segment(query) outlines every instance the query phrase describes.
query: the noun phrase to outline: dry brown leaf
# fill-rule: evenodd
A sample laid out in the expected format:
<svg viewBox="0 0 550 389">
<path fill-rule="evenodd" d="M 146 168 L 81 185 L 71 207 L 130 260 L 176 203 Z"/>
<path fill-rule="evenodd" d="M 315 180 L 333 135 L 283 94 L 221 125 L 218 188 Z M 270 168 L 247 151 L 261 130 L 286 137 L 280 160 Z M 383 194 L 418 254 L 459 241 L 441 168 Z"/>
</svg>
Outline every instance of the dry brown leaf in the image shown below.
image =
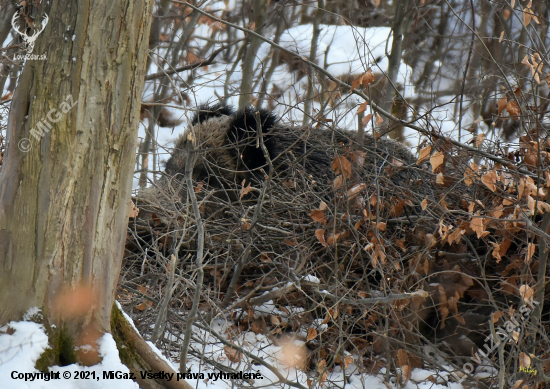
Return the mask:
<svg viewBox="0 0 550 389">
<path fill-rule="evenodd" d="M 522 352 L 520 352 L 519 357 L 519 364 L 520 368 L 526 368 L 531 366 L 531 359 L 526 353 Z"/>
<path fill-rule="evenodd" d="M 325 359 L 321 359 L 318 363 L 317 365 L 317 369 L 319 373 L 323 372 L 325 369 L 327 365 L 327 363 Z"/>
<path fill-rule="evenodd" d="M 328 224 L 327 223 L 327 219 L 326 219 L 323 211 L 314 209 L 310 211 L 310 217 L 311 217 L 313 221 L 322 223 L 324 225 Z"/>
<path fill-rule="evenodd" d="M 339 175 L 334 179 L 333 184 L 334 189 L 338 189 L 342 188 L 344 181 L 343 176 L 341 175 Z"/>
<path fill-rule="evenodd" d="M 315 328 L 311 328 L 311 326 L 308 331 L 307 329 L 307 337 L 306 342 L 310 342 L 309 341 L 314 339 L 317 338 L 317 330 Z"/>
<path fill-rule="evenodd" d="M 502 206 L 498 206 L 494 208 L 494 209 L 489 212 L 490 216 L 498 219 L 499 218 L 503 215 L 504 209 Z"/>
<path fill-rule="evenodd" d="M 436 169 L 443 164 L 443 163 L 445 159 L 445 155 L 442 153 L 444 152 L 437 152 L 433 154 L 430 159 L 430 163 L 432 166 L 432 172 L 435 172 Z"/>
<path fill-rule="evenodd" d="M 428 205 L 428 199 L 424 199 L 421 204 L 421 206 L 422 210 L 426 210 L 426 209 Z"/>
<path fill-rule="evenodd" d="M 358 107 L 357 113 L 359 113 L 357 114 L 364 112 L 369 104 L 369 102 L 367 101 L 363 103 Z"/>
<path fill-rule="evenodd" d="M 375 254 L 382 264 L 384 264 L 386 260 L 386 255 L 382 248 L 379 246 L 375 246 Z"/>
<path fill-rule="evenodd" d="M 439 224 L 439 232 L 438 230 L 441 240 L 443 241 L 446 239 L 449 231 L 449 227 L 443 223 L 443 220 L 441 220 Z"/>
<path fill-rule="evenodd" d="M 255 334 L 259 334 L 261 333 L 261 329 L 259 325 L 256 322 L 252 322 L 250 325 L 250 330 L 254 332 Z"/>
<path fill-rule="evenodd" d="M 504 37 L 505 31 L 503 30 L 500 35 L 499 39 L 499 43 L 502 43 Z M 509 10 L 508 12 L 508 17 L 509 15 Z M 507 20 L 506 16 L 505 19 L 506 20 Z M 507 11 L 506 9 L 505 11 Z"/>
<path fill-rule="evenodd" d="M 497 311 L 493 313 L 492 318 L 493 324 L 496 324 L 500 318 L 504 316 L 505 314 L 506 313 L 499 311 Z"/>
<path fill-rule="evenodd" d="M 490 242 L 493 246 L 493 250 L 492 254 L 493 258 L 497 259 L 497 264 L 501 261 L 503 256 L 506 255 L 507 252 L 512 242 L 508 239 L 504 238 L 500 243 Z"/>
<path fill-rule="evenodd" d="M 535 208 L 536 202 L 529 194 L 527 197 L 527 205 L 529 210 L 531 214 L 534 214 L 535 212 Z"/>
<path fill-rule="evenodd" d="M 270 253 L 261 253 L 261 254 L 260 258 L 261 262 L 266 263 L 271 263 L 273 262 Z"/>
<path fill-rule="evenodd" d="M 522 198 L 524 193 L 525 193 L 526 183 L 525 179 L 522 177 L 521 177 L 518 184 L 518 199 L 520 199 Z"/>
<path fill-rule="evenodd" d="M 367 186 L 365 183 L 360 183 L 362 184 L 356 184 L 346 192 L 348 199 L 352 199 L 357 196 L 360 192 L 364 190 Z"/>
<path fill-rule="evenodd" d="M 227 345 L 224 347 L 224 351 L 228 359 L 232 362 L 239 362 L 241 357 L 241 353 Z"/>
<path fill-rule="evenodd" d="M 449 310 L 448 307 L 444 306 L 440 306 L 441 322 L 440 329 L 444 329 L 445 327 L 445 321 L 449 314 Z"/>
<path fill-rule="evenodd" d="M 343 174 L 346 179 L 350 179 L 352 172 L 352 167 L 351 163 L 346 157 L 342 156 L 338 156 L 333 159 L 332 167 L 333 171 L 337 174 Z"/>
<path fill-rule="evenodd" d="M 536 247 L 537 246 L 533 243 L 529 243 L 528 246 L 525 259 L 525 262 L 528 263 L 530 262 L 533 255 L 535 251 Z"/>
<path fill-rule="evenodd" d="M 475 143 L 476 147 L 480 147 L 483 143 L 486 137 L 486 134 L 482 133 L 480 134 L 478 134 L 475 138 Z"/>
<path fill-rule="evenodd" d="M 379 222 L 373 227 L 376 229 L 382 231 L 386 231 L 386 226 L 388 225 L 384 222 Z"/>
<path fill-rule="evenodd" d="M 484 218 L 480 216 L 479 212 L 473 216 L 471 221 L 470 224 L 470 228 L 475 232 L 476 232 L 478 238 L 484 237 L 485 236 L 489 234 L 489 232 L 485 230 L 485 225 L 484 227 L 485 220 Z"/>
<path fill-rule="evenodd" d="M 394 241 L 397 245 L 403 252 L 407 252 L 408 251 L 406 247 L 405 246 L 404 241 L 405 243 L 405 238 L 401 239 L 399 239 L 395 238 Z"/>
<path fill-rule="evenodd" d="M 432 147 L 433 146 L 429 145 L 428 146 L 424 148 L 420 151 L 418 161 L 417 159 L 417 164 L 421 164 L 423 162 L 428 159 L 431 153 Z"/>
<path fill-rule="evenodd" d="M 403 366 L 402 367 L 402 384 L 405 385 L 409 381 L 411 377 L 412 371 L 411 367 L 409 365 L 405 365 Z"/>
<path fill-rule="evenodd" d="M 436 177 L 436 183 L 440 185 L 444 185 L 445 181 L 444 177 L 442 173 L 438 173 Z"/>
<path fill-rule="evenodd" d="M 407 352 L 405 350 L 401 349 L 399 349 L 397 354 L 398 366 L 399 367 L 401 367 L 407 364 L 408 362 Z"/>
<path fill-rule="evenodd" d="M 521 112 L 518 103 L 514 100 L 510 100 L 507 105 L 506 109 L 510 116 L 519 116 Z"/>
<path fill-rule="evenodd" d="M 240 199 L 241 199 L 251 191 L 252 187 L 250 182 L 249 181 L 248 186 L 244 187 L 245 181 L 244 179 L 242 183 L 242 188 L 240 192 Z"/>
<path fill-rule="evenodd" d="M 325 231 L 324 229 L 317 229 L 315 233 L 315 235 L 321 244 L 325 247 L 327 247 L 328 246 L 324 237 Z"/>
<path fill-rule="evenodd" d="M 495 170 L 493 170 L 484 174 L 481 179 L 482 183 L 486 185 L 492 192 L 495 192 L 497 188 L 496 184 L 498 180 L 498 176 Z"/>
<path fill-rule="evenodd" d="M 369 114 L 364 117 L 363 116 L 362 122 L 363 126 L 367 126 L 371 120 L 373 116 L 372 114 Z"/>
<path fill-rule="evenodd" d="M 355 165 L 360 167 L 363 166 L 366 158 L 366 153 L 362 151 L 355 150 L 348 153 L 347 154 L 348 157 Z"/>
<path fill-rule="evenodd" d="M 498 100 L 497 101 L 498 111 L 498 115 L 500 115 L 506 108 L 508 104 L 507 98 L 505 94 L 503 97 Z"/>
<path fill-rule="evenodd" d="M 377 126 L 381 125 L 384 121 L 384 120 L 377 112 L 375 115 L 375 122 Z"/>
<path fill-rule="evenodd" d="M 279 317 L 275 315 L 270 315 L 270 321 L 271 325 L 275 326 L 279 326 L 281 323 L 281 321 Z"/>
<path fill-rule="evenodd" d="M 352 84 L 351 92 L 360 85 L 364 85 L 362 86 L 367 87 L 369 86 L 375 81 L 375 77 L 373 73 L 371 68 L 369 68 L 366 73 L 365 73 L 353 81 Z"/>
<path fill-rule="evenodd" d="M 452 245 L 454 243 L 459 243 L 461 239 L 462 235 L 464 235 L 465 231 L 465 230 L 458 228 L 457 229 L 452 232 L 452 233 L 448 235 L 447 241 L 449 245 Z"/>
<path fill-rule="evenodd" d="M 520 295 L 523 299 L 525 303 L 530 303 L 532 300 L 534 293 L 534 289 L 527 285 L 521 285 L 519 289 Z"/>
<path fill-rule="evenodd" d="M 538 201 L 537 206 L 539 213 L 543 213 L 550 212 L 550 204 L 547 203 L 542 201 Z"/>
<path fill-rule="evenodd" d="M 524 8 L 523 13 L 523 20 L 524 24 L 526 27 L 530 24 L 531 18 L 531 14 L 529 9 L 528 8 Z"/>
<path fill-rule="evenodd" d="M 370 207 L 375 207 L 378 203 L 378 199 L 376 195 L 377 194 L 372 194 L 370 198 L 369 199 L 369 204 L 372 206 Z"/>
<path fill-rule="evenodd" d="M 468 187 L 469 186 L 472 185 L 477 176 L 477 172 L 479 171 L 479 168 L 473 161 L 469 167 L 468 167 L 464 173 L 464 181 Z"/>
<path fill-rule="evenodd" d="M 197 193 L 201 192 L 203 188 L 204 184 L 204 181 L 200 181 L 194 189 L 194 192 Z"/>
<path fill-rule="evenodd" d="M 354 361 L 352 356 L 350 355 L 345 355 L 343 361 L 344 369 L 348 368 Z"/>
</svg>

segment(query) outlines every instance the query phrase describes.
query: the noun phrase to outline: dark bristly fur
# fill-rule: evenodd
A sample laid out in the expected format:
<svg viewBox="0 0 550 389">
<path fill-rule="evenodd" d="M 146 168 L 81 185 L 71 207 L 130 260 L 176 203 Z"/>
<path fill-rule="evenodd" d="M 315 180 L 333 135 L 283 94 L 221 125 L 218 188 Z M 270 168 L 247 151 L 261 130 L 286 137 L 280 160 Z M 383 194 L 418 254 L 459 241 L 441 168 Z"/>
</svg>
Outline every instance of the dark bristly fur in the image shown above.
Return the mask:
<svg viewBox="0 0 550 389">
<path fill-rule="evenodd" d="M 259 129 L 274 169 L 279 177 L 288 177 L 297 172 L 305 173 L 318 186 L 326 188 L 335 179 L 331 165 L 336 154 L 342 155 L 343 147 L 355 145 L 356 133 L 343 130 L 320 130 L 311 128 L 291 127 L 280 124 L 276 116 L 266 110 L 251 107 L 235 112 L 232 107 L 217 104 L 209 106 L 201 106 L 192 121 L 189 129 L 176 141 L 174 150 L 166 165 L 166 172 L 171 175 L 184 172 L 186 160 L 186 144 L 189 131 L 197 141 L 196 146 L 198 153 L 197 160 L 193 170 L 193 178 L 198 181 L 205 180 L 210 186 L 227 188 L 245 180 L 260 181 L 269 170 L 269 164 L 259 143 Z M 365 160 L 362 174 L 366 182 L 376 179 L 386 180 L 386 187 L 397 186 L 408 188 L 412 179 L 418 180 L 418 176 L 413 169 L 401 168 L 393 169 L 390 165 L 396 160 L 405 165 L 413 165 L 416 160 L 410 151 L 401 144 L 390 139 L 382 138 L 375 141 L 371 135 L 365 135 Z"/>
</svg>

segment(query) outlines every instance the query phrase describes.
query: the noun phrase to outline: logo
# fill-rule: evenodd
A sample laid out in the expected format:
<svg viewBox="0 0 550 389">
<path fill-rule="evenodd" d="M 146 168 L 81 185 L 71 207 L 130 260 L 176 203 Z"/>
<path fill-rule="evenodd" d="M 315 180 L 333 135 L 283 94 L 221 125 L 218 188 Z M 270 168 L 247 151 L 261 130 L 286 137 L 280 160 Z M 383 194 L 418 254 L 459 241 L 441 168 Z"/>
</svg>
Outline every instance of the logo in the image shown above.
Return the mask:
<svg viewBox="0 0 550 389">
<path fill-rule="evenodd" d="M 11 22 L 13 29 L 20 35 L 21 35 L 26 45 L 27 51 L 28 54 L 32 54 L 34 47 L 35 41 L 45 28 L 47 24 L 49 19 L 47 14 L 45 14 L 43 20 L 39 24 L 35 23 L 33 30 L 33 32 L 30 36 L 24 31 L 19 30 L 16 25 L 16 21 L 20 15 L 18 10 L 13 16 Z"/>
<path fill-rule="evenodd" d="M 520 372 L 530 374 L 536 376 L 538 372 L 538 371 L 534 369 L 531 367 L 520 367 L 519 370 Z"/>
</svg>

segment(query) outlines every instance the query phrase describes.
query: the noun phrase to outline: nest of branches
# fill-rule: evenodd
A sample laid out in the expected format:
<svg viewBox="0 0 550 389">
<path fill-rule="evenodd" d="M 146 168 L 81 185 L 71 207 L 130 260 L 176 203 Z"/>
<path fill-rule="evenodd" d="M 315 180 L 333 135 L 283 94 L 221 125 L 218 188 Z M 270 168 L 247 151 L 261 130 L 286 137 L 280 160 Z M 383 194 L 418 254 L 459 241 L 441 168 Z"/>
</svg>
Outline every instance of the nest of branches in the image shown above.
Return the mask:
<svg viewBox="0 0 550 389">
<path fill-rule="evenodd" d="M 133 314 L 139 328 L 148 334 L 170 289 L 170 295 L 167 316 L 154 340 L 170 353 L 177 349 L 171 334 L 180 339 L 183 318 L 192 307 L 197 290 L 200 294 L 198 321 L 207 326 L 216 316 L 232 319 L 232 331 L 224 335 L 229 340 L 246 331 L 268 335 L 275 345 L 290 337 L 304 341 L 301 357 L 293 363 L 323 381 L 323 374 L 338 365 L 345 369 L 352 362 L 365 372 L 377 372 L 383 367 L 398 371 L 402 382 L 407 382 L 414 367 L 429 367 L 454 373 L 455 380 L 470 379 L 481 367 L 492 373 L 474 386 L 487 388 L 502 379 L 503 370 L 511 381 L 540 382 L 541 376 L 522 374 L 521 366 L 539 367 L 539 373 L 550 367 L 547 332 L 550 313 L 544 303 L 549 237 L 550 143 L 533 135 L 523 138 L 516 149 L 478 148 L 493 159 L 465 152 L 440 137 L 421 149 L 419 161 L 409 164 L 380 155 L 378 174 L 365 174 L 363 155 L 375 152 L 372 147 L 356 148 L 336 147 L 330 168 L 333 182 L 323 187 L 297 166 L 281 175 L 273 171 L 262 182 L 226 182 L 222 189 L 198 181 L 190 189 L 182 175 L 160 179 L 159 183 L 137 194 L 135 202 L 140 214 L 131 218 L 118 300 Z M 203 281 L 198 285 L 197 249 L 202 253 Z M 270 313 L 260 308 L 266 304 L 276 308 Z M 466 362 L 473 364 L 474 370 L 462 368 Z M 193 205 L 196 200 L 200 218 Z"/>
</svg>

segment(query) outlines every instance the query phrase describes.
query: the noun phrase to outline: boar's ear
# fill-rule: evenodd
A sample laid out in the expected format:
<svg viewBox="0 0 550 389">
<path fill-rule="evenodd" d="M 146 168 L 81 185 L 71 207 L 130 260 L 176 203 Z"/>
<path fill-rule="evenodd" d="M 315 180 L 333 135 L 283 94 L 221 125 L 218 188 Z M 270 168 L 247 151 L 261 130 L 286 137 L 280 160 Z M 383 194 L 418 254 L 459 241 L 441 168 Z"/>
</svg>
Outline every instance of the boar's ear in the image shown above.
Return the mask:
<svg viewBox="0 0 550 389">
<path fill-rule="evenodd" d="M 215 117 L 225 116 L 229 116 L 234 113 L 234 109 L 230 106 L 223 104 L 219 103 L 214 105 L 204 104 L 199 106 L 190 124 L 194 126 Z"/>
<path fill-rule="evenodd" d="M 249 107 L 244 110 L 239 111 L 233 115 L 233 119 L 230 124 L 228 132 L 228 138 L 229 142 L 238 146 L 238 153 L 237 158 L 247 169 L 252 170 L 265 166 L 267 162 L 261 147 L 257 147 L 257 138 L 260 127 L 264 142 L 271 159 L 276 156 L 276 142 L 271 130 L 279 119 L 269 111 L 262 109 L 258 110 L 254 107 Z"/>
</svg>

